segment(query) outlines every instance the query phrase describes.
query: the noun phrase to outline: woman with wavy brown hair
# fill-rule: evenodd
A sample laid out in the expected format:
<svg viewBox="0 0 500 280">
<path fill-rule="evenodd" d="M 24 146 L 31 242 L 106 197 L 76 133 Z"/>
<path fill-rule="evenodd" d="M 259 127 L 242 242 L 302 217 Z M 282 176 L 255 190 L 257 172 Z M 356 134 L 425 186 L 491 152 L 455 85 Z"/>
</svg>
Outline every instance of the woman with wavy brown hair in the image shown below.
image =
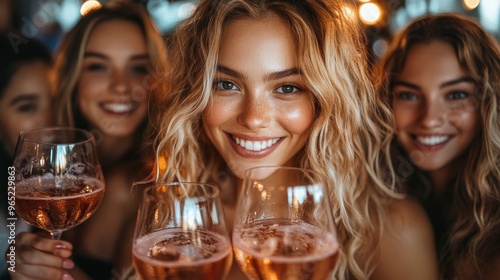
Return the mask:
<svg viewBox="0 0 500 280">
<path fill-rule="evenodd" d="M 381 63 L 379 87 L 382 99 L 393 109 L 395 120 L 395 167 L 408 190 L 423 203 L 433 223 L 440 257 L 441 275 L 443 279 L 496 279 L 500 273 L 500 100 L 500 49 L 497 41 L 476 22 L 468 17 L 454 14 L 426 15 L 415 20 L 396 35 Z"/>
<path fill-rule="evenodd" d="M 133 182 L 141 180 L 151 171 L 145 168 L 143 143 L 148 124 L 149 101 L 154 104 L 158 95 L 164 92 L 160 76 L 166 72 L 166 45 L 143 6 L 131 4 L 119 4 L 113 7 L 107 6 L 83 16 L 79 21 L 65 36 L 57 52 L 55 67 L 55 108 L 57 125 L 87 129 L 95 135 L 98 155 L 104 174 L 106 189 L 103 200 L 95 214 L 84 223 L 66 232 L 62 237 L 65 241 L 50 240 L 31 233 L 24 233 L 16 238 L 17 254 L 16 272 L 10 275 L 16 279 L 72 279 L 109 279 L 123 274 L 123 268 L 128 268 L 131 262 L 131 235 L 123 231 L 135 220 L 137 208 L 130 191 Z"/>
<path fill-rule="evenodd" d="M 389 109 L 378 101 L 369 76 L 362 27 L 349 11 L 354 8 L 354 1 L 222 0 L 218 1 L 201 1 L 191 16 L 179 24 L 169 41 L 171 70 L 166 80 L 167 92 L 158 102 L 156 127 L 158 135 L 154 144 L 158 163 L 155 181 L 190 181 L 209 182 L 219 185 L 226 209 L 227 223 L 232 224 L 232 215 L 243 171 L 254 166 L 281 165 L 304 167 L 318 171 L 334 182 L 335 188 L 330 190 L 334 216 L 341 246 L 339 266 L 335 274 L 336 279 L 436 279 L 437 270 L 431 226 L 424 212 L 416 202 L 397 193 L 389 155 L 392 116 Z M 233 273 L 228 279 L 239 279 Z"/>
</svg>

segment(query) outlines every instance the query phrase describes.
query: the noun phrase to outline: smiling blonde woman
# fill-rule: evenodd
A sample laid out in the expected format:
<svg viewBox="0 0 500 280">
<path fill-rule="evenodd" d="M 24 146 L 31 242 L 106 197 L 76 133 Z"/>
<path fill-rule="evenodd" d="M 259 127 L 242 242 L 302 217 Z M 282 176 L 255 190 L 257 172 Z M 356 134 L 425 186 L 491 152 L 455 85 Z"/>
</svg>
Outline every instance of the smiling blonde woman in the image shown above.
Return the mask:
<svg viewBox="0 0 500 280">
<path fill-rule="evenodd" d="M 218 1 L 201 1 L 191 16 L 179 24 L 169 42 L 172 68 L 165 82 L 168 91 L 157 104 L 156 125 L 158 135 L 154 144 L 158 164 L 155 176 L 156 181 L 187 181 L 210 182 L 220 186 L 225 205 L 227 223 L 232 224 L 234 205 L 244 169 L 261 165 L 283 165 L 309 168 L 321 173 L 334 182 L 335 187 L 330 190 L 334 216 L 341 246 L 339 263 L 335 279 L 437 279 L 437 267 L 431 226 L 423 210 L 416 202 L 397 193 L 389 155 L 392 118 L 389 108 L 377 100 L 369 75 L 361 25 L 346 10 L 354 7 L 354 1 L 222 0 Z M 238 279 L 235 267 L 228 279 Z"/>
</svg>

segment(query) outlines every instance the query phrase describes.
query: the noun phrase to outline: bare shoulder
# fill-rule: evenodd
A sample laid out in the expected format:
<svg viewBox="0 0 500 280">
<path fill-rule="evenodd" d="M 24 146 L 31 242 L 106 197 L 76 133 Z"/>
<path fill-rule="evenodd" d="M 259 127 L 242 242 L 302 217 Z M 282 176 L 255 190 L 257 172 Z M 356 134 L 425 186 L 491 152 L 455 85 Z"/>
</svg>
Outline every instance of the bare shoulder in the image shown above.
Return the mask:
<svg viewBox="0 0 500 280">
<path fill-rule="evenodd" d="M 380 245 L 380 250 L 378 266 L 374 273 L 374 279 L 438 279 L 438 264 L 436 251 L 434 241 L 434 236 L 431 224 L 425 211 L 418 202 L 411 198 L 404 198 L 406 199 L 394 200 L 388 205 L 387 214 L 387 219 L 383 226 L 383 228 Z"/>
<path fill-rule="evenodd" d="M 434 237 L 432 226 L 427 214 L 421 205 L 413 198 L 407 197 L 407 198 L 395 200 L 390 203 L 387 212 L 388 218 L 385 230 L 390 232 L 394 232 L 395 236 L 389 234 L 383 235 L 387 237 L 397 237 L 403 241 L 410 242 L 414 238 L 428 238 L 433 239 Z"/>
</svg>

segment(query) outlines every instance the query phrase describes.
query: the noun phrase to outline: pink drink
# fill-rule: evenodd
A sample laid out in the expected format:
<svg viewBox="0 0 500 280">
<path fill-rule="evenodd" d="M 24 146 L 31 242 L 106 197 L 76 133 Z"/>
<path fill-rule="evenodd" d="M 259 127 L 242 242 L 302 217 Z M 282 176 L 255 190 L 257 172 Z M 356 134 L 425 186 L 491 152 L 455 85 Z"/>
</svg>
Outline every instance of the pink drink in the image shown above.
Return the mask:
<svg viewBox="0 0 500 280">
<path fill-rule="evenodd" d="M 63 190 L 55 188 L 53 179 L 47 180 L 28 179 L 20 182 L 16 185 L 16 212 L 31 225 L 48 231 L 57 230 L 65 230 L 74 227 L 89 218 L 97 209 L 104 194 L 104 187 L 101 181 L 93 179 L 66 179 L 62 182 Z"/>
<path fill-rule="evenodd" d="M 327 279 L 332 275 L 337 263 L 338 253 L 338 244 L 334 233 L 327 232 L 315 226 L 301 222 L 293 223 L 288 220 L 268 220 L 261 223 L 257 223 L 251 227 L 233 233 L 233 242 L 235 257 L 242 269 L 250 279 L 317 279 Z"/>
<path fill-rule="evenodd" d="M 228 272 L 232 262 L 232 255 L 231 246 L 228 239 L 215 233 L 204 230 L 197 230 L 193 232 L 183 232 L 179 229 L 165 229 L 140 237 L 133 246 L 133 260 L 136 271 L 141 279 L 198 279 L 217 280 L 224 279 Z"/>
</svg>

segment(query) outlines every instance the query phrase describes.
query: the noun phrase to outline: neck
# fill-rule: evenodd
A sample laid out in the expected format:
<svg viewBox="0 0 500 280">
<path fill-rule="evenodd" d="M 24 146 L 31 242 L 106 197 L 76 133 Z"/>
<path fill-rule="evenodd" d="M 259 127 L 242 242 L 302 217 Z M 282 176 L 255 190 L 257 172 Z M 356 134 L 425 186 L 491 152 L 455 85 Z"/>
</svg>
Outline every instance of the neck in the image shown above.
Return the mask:
<svg viewBox="0 0 500 280">
<path fill-rule="evenodd" d="M 437 197 L 441 197 L 446 194 L 446 190 L 454 178 L 454 176 L 457 172 L 464 172 L 464 158 L 457 158 L 454 162 L 438 170 L 432 171 L 427 173 L 430 177 Z"/>
<path fill-rule="evenodd" d="M 135 149 L 134 145 L 136 142 L 133 136 L 131 137 L 123 137 L 125 138 L 116 137 L 104 136 L 101 141 L 98 145 L 98 153 L 101 164 L 104 169 L 106 169 L 115 165 L 121 160 L 129 153 L 131 149 Z"/>
<path fill-rule="evenodd" d="M 445 168 L 447 169 L 436 171 L 430 172 L 428 173 L 432 181 L 435 192 L 438 196 L 442 195 L 445 191 L 448 184 L 450 183 L 453 173 L 451 168 Z"/>
</svg>

